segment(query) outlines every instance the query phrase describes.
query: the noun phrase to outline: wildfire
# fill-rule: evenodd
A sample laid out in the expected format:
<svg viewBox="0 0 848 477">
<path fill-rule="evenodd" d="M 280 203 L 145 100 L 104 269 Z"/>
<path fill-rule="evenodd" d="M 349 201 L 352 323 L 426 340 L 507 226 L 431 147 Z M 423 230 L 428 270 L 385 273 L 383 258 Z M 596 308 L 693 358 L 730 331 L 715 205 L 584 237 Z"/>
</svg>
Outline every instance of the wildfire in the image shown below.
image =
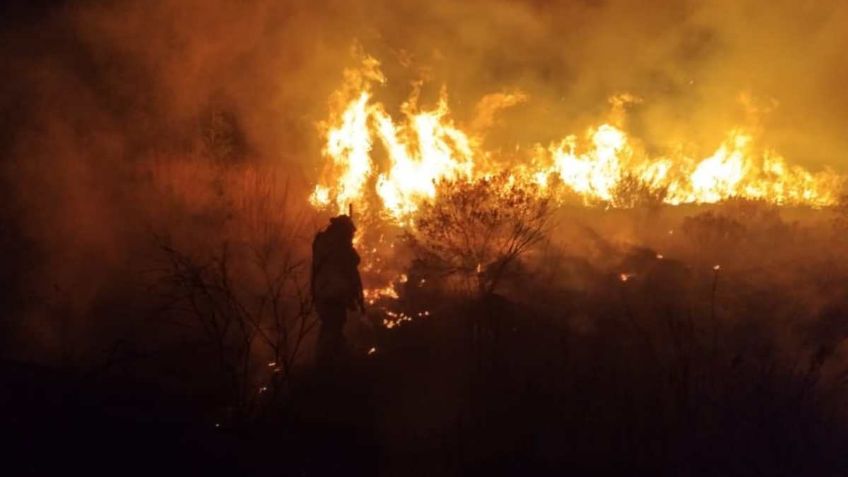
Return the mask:
<svg viewBox="0 0 848 477">
<path fill-rule="evenodd" d="M 476 104 L 476 117 L 467 124 L 457 122 L 451 115 L 447 90 L 443 87 L 434 107 L 420 106 L 421 82 L 414 84 L 409 98 L 399 108 L 399 114 L 392 115 L 389 108 L 376 99 L 375 88 L 386 82 L 377 60 L 367 56 L 360 67 L 345 71 L 342 87 L 331 96 L 329 120 L 320 124 L 325 146 L 322 152 L 326 164 L 308 200 L 317 208 L 335 213 L 346 213 L 352 204 L 361 216 L 375 218 L 393 226 L 407 227 L 425 202 L 438 198 L 440 181 L 466 179 L 470 181 L 506 175 L 505 187 L 523 184 L 555 202 L 578 200 L 586 205 L 602 205 L 606 207 L 637 207 L 641 203 L 678 205 L 679 204 L 716 203 L 734 197 L 764 200 L 778 205 L 804 205 L 819 208 L 836 204 L 844 178 L 829 171 L 815 173 L 791 164 L 774 150 L 759 144 L 757 128 L 730 127 L 722 142 L 705 158 L 684 151 L 698 150 L 685 144 L 668 144 L 667 149 L 671 152 L 649 153 L 638 138 L 633 138 L 625 130 L 625 105 L 642 100 L 626 94 L 613 95 L 609 119 L 587 129 L 584 134 L 569 134 L 549 144 L 516 145 L 513 152 L 489 151 L 483 147 L 484 132 L 495 123 L 497 112 L 529 100 L 523 92 L 487 94 Z M 386 286 L 365 289 L 366 303 L 373 305 L 399 298 L 397 285 L 406 282 L 406 276 L 390 279 Z M 367 281 L 387 284 L 386 274 L 398 277 L 393 272 L 382 269 L 383 260 L 375 247 L 362 270 L 373 277 Z M 382 324 L 389 329 L 427 315 L 388 311 Z M 624 283 L 635 277 L 632 273 L 622 273 L 618 277 Z"/>
<path fill-rule="evenodd" d="M 400 224 L 407 222 L 423 202 L 437 197 L 439 180 L 462 178 L 475 179 L 499 173 L 505 166 L 490 160 L 491 154 L 481 149 L 480 129 L 491 123 L 495 111 L 527 100 L 522 93 L 488 95 L 477 107 L 484 112 L 466 132 L 450 116 L 447 92 L 443 89 L 435 108 L 425 109 L 418 106 L 420 85 L 415 87 L 411 96 L 401 107 L 402 118 L 393 118 L 383 105 L 373 99 L 372 86 L 385 82 L 376 59 L 366 58 L 361 69 L 345 71 L 346 84 L 334 95 L 330 119 L 323 125 L 326 142 L 323 153 L 328 160 L 322 177 L 310 197 L 311 203 L 320 208 L 333 208 L 343 213 L 352 202 L 358 209 L 380 213 Z M 756 147 L 754 134 L 743 128 L 732 128 L 712 155 L 698 160 L 680 153 L 655 158 L 641 150 L 621 127 L 607 122 L 588 129 L 584 140 L 573 134 L 546 147 L 516 148 L 515 164 L 508 165 L 512 180 L 536 183 L 542 192 L 554 195 L 552 184 L 577 194 L 586 203 L 604 203 L 616 207 L 616 196 L 623 185 L 629 180 L 667 204 L 713 203 L 732 197 L 766 200 L 779 205 L 807 205 L 817 207 L 835 205 L 842 178 L 831 172 L 814 173 L 790 164 L 774 150 Z M 614 123 L 620 124 L 622 102 L 634 100 L 629 95 L 611 97 Z M 519 151 L 531 150 L 532 157 L 518 156 Z"/>
</svg>

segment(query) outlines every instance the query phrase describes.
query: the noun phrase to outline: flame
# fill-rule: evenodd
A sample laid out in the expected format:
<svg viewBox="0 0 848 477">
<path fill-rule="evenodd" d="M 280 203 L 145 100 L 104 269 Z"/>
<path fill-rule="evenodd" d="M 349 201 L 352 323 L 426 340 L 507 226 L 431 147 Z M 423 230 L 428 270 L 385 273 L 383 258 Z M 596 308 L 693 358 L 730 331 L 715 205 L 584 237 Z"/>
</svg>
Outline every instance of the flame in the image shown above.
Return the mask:
<svg viewBox="0 0 848 477">
<path fill-rule="evenodd" d="M 389 284 L 388 286 L 380 288 L 370 288 L 364 290 L 364 298 L 369 305 L 375 304 L 378 300 L 386 298 L 395 299 L 399 297 L 394 285 L 395 284 Z"/>
<path fill-rule="evenodd" d="M 366 92 L 362 92 L 357 99 L 347 107 L 340 118 L 341 122 L 338 126 L 330 129 L 327 134 L 327 142 L 322 154 L 333 159 L 333 163 L 343 172 L 335 179 L 336 184 L 332 189 L 327 187 L 317 187 L 310 198 L 312 203 L 316 205 L 327 205 L 330 201 L 330 194 L 334 195 L 334 201 L 343 212 L 350 203 L 357 202 L 362 193 L 366 182 L 372 170 L 372 163 L 370 155 L 372 147 L 372 140 L 369 128 L 369 118 L 371 114 L 369 106 L 370 94 Z"/>
<path fill-rule="evenodd" d="M 731 125 L 715 148 L 702 148 L 689 144 L 668 144 L 665 153 L 649 153 L 638 138 L 630 137 L 625 127 L 626 105 L 643 101 L 627 93 L 610 97 L 611 110 L 606 121 L 600 121 L 581 134 L 567 134 L 549 144 L 517 144 L 510 152 L 484 150 L 483 139 L 487 130 L 497 123 L 498 112 L 529 100 L 520 90 L 484 95 L 474 108 L 475 116 L 467 123 L 458 122 L 451 114 L 447 90 L 442 88 L 435 104 L 425 108 L 419 104 L 422 82 L 414 83 L 411 94 L 394 115 L 377 97 L 376 87 L 386 82 L 377 60 L 363 55 L 361 66 L 344 71 L 344 84 L 330 97 L 330 116 L 319 125 L 323 141 L 324 168 L 308 200 L 318 209 L 346 214 L 352 204 L 365 219 L 375 218 L 402 227 L 410 224 L 423 204 L 438 197 L 440 181 L 458 179 L 478 180 L 506 173 L 505 188 L 521 183 L 558 203 L 576 199 L 585 204 L 612 207 L 638 207 L 639 200 L 627 199 L 627 194 L 670 205 L 715 203 L 731 198 L 759 199 L 778 205 L 835 206 L 845 179 L 829 170 L 815 173 L 790 163 L 774 149 L 761 145 L 759 128 Z M 367 250 L 363 270 L 385 286 L 365 289 L 365 301 L 374 306 L 399 298 L 399 285 L 408 278 L 380 268 L 384 263 L 376 248 Z M 429 317 L 429 312 L 388 311 L 382 324 L 391 329 L 415 318 Z M 625 283 L 635 276 L 631 273 L 620 273 L 618 279 Z M 712 151 L 699 157 L 684 151 Z M 416 279 L 415 288 L 424 287 L 425 279 Z M 358 246 L 363 234 L 359 231 L 354 240 Z"/>
<path fill-rule="evenodd" d="M 608 124 L 603 124 L 590 134 L 595 148 L 579 155 L 575 152 L 577 139 L 573 136 L 569 136 L 556 147 L 551 149 L 556 171 L 562 182 L 579 194 L 596 198 L 607 201 L 612 199 L 612 192 L 622 172 L 620 156 L 630 155 L 625 134 L 616 128 Z"/>
<path fill-rule="evenodd" d="M 443 89 L 437 108 L 431 111 L 416 112 L 415 102 L 411 101 L 404 106 L 407 122 L 404 126 L 397 126 L 380 105 L 374 109 L 376 133 L 388 153 L 391 164 L 388 171 L 380 174 L 377 179 L 376 190 L 386 209 L 394 218 L 401 219 L 414 213 L 422 199 L 433 199 L 436 194 L 436 181 L 443 179 L 452 179 L 460 176 L 471 177 L 473 165 L 473 151 L 471 139 L 454 125 L 450 119 L 446 93 Z"/>
<path fill-rule="evenodd" d="M 477 106 L 478 116 L 465 131 L 451 117 L 446 89 L 442 89 L 438 102 L 432 110 L 418 107 L 420 84 L 415 85 L 411 97 L 400 107 L 402 118 L 392 117 L 383 104 L 374 100 L 372 85 L 385 82 L 377 60 L 367 56 L 359 69 L 345 71 L 345 85 L 331 99 L 331 118 L 322 125 L 325 142 L 323 153 L 327 161 L 324 173 L 309 199 L 314 206 L 345 213 L 350 203 L 356 204 L 358 210 L 377 213 L 402 225 L 409 222 L 422 203 L 437 197 L 439 180 L 461 178 L 474 179 L 496 174 L 506 166 L 490 161 L 491 154 L 481 148 L 480 130 L 492 124 L 495 112 L 527 100 L 522 92 L 486 95 Z M 579 196 L 587 204 L 600 203 L 615 205 L 619 188 L 629 179 L 654 192 L 667 204 L 714 203 L 733 197 L 764 200 L 781 205 L 829 206 L 836 203 L 842 178 L 829 171 L 814 173 L 790 164 L 774 150 L 756 146 L 754 132 L 736 127 L 729 130 L 724 140 L 709 157 L 698 159 L 679 153 L 651 158 L 622 128 L 624 103 L 640 101 L 628 94 L 612 97 L 611 123 L 602 123 L 589 129 L 583 142 L 572 134 L 546 147 L 516 148 L 516 158 L 509 165 L 512 180 L 536 184 L 540 193 L 553 194 L 551 183 L 558 183 Z M 529 149 L 531 157 L 519 156 Z"/>
<path fill-rule="evenodd" d="M 399 296 L 396 286 L 399 284 L 407 283 L 408 279 L 406 274 L 401 274 L 397 280 L 381 288 L 370 288 L 364 289 L 364 299 L 369 303 L 367 304 L 372 305 L 382 299 L 397 299 Z"/>
</svg>

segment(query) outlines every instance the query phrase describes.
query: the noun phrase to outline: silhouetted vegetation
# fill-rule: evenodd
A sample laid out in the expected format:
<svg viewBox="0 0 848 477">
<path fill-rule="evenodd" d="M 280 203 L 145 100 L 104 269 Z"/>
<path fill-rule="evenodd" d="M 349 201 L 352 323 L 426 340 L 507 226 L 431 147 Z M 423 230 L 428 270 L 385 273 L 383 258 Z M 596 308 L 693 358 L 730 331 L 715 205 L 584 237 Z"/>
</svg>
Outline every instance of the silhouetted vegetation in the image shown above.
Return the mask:
<svg viewBox="0 0 848 477">
<path fill-rule="evenodd" d="M 543 239 L 545 230 L 549 224 L 551 212 L 550 199 L 543 197 L 534 186 L 511 181 L 508 175 L 502 174 L 494 177 L 475 181 L 458 180 L 441 182 L 439 199 L 429 203 L 416 215 L 413 226 L 405 236 L 419 264 L 447 276 L 457 276 L 473 289 L 487 295 L 495 291 L 504 275 L 515 262 L 533 246 Z"/>
<path fill-rule="evenodd" d="M 626 209 L 643 208 L 652 211 L 657 209 L 662 206 L 667 194 L 666 188 L 652 185 L 643 181 L 637 177 L 631 174 L 625 174 L 619 181 L 614 188 L 612 192 L 613 196 L 610 203 L 613 207 Z"/>
<path fill-rule="evenodd" d="M 151 298 L 163 305 L 151 310 L 145 325 L 158 330 L 156 352 L 136 359 L 117 349 L 92 380 L 58 384 L 73 401 L 35 400 L 24 404 L 12 393 L 6 403 L 25 410 L 25 421 L 40 429 L 49 422 L 32 418 L 37 413 L 83 416 L 94 425 L 124 433 L 138 428 L 137 419 L 152 419 L 135 441 L 146 446 L 169 426 L 177 426 L 193 442 L 180 451 L 184 466 L 198 461 L 209 445 L 227 452 L 219 470 L 259 475 L 270 470 L 284 474 L 375 473 L 387 475 L 636 475 L 833 475 L 846 472 L 845 339 L 848 335 L 845 250 L 831 247 L 834 221 L 814 218 L 827 212 L 801 211 L 804 220 L 786 223 L 780 210 L 763 203 L 736 200 L 687 212 L 669 207 L 655 208 L 651 229 L 621 238 L 629 219 L 642 224 L 643 205 L 619 213 L 612 222 L 598 209 L 555 208 L 535 191 L 512 186 L 506 178 L 444 184 L 446 193 L 423 209 L 392 261 L 379 266 L 408 276 L 397 288 L 398 298 L 380 298 L 365 316 L 348 320 L 353 353 L 346 367 L 327 375 L 311 367 L 314 320 L 305 290 L 308 232 L 286 204 L 286 190 L 257 177 L 239 182 L 242 201 L 215 200 L 227 234 L 199 242 L 190 236 L 160 236 Z M 117 414 L 80 411 L 93 399 L 112 407 L 131 393 L 159 403 L 154 410 L 136 403 Z M 177 384 L 155 374 L 167 366 L 192 377 Z M 36 396 L 46 391 L 12 380 L 9 384 Z M 408 316 L 388 329 L 381 320 L 388 316 Z M 15 372 L 53 382 L 37 369 Z M 82 441 L 111 449 L 101 437 Z M 153 447 L 164 453 L 174 444 L 160 441 Z M 69 417 L 60 419 L 60 426 L 73 425 Z M 267 456 L 286 455 L 282 464 Z"/>
</svg>

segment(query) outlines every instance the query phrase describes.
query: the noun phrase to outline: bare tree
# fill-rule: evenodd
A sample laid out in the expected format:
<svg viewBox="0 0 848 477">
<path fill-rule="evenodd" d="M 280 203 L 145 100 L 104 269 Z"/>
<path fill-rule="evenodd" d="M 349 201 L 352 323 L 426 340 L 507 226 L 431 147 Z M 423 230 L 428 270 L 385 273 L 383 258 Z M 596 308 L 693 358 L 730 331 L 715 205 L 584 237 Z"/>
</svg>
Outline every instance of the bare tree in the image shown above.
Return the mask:
<svg viewBox="0 0 848 477">
<path fill-rule="evenodd" d="M 238 240 L 222 239 L 217 247 L 207 252 L 187 251 L 161 238 L 159 247 L 166 260 L 160 284 L 170 299 L 172 313 L 189 325 L 196 326 L 202 334 L 203 341 L 213 349 L 220 374 L 227 384 L 227 395 L 234 422 L 242 422 L 261 415 L 288 390 L 293 371 L 302 355 L 305 338 L 314 326 L 306 278 L 306 263 L 298 252 L 297 241 L 300 220 L 291 220 L 279 211 L 285 210 L 286 193 L 276 194 L 273 186 L 254 175 L 247 180 L 245 189 L 237 192 L 243 198 L 232 207 L 235 223 L 243 235 Z"/>
<path fill-rule="evenodd" d="M 471 181 L 465 180 L 443 181 L 438 185 L 439 197 L 422 207 L 407 237 L 418 259 L 446 275 L 455 275 L 474 285 L 480 294 L 490 294 L 494 292 L 511 266 L 534 245 L 542 239 L 551 214 L 550 200 L 535 185 L 513 180 L 507 173 Z"/>
</svg>

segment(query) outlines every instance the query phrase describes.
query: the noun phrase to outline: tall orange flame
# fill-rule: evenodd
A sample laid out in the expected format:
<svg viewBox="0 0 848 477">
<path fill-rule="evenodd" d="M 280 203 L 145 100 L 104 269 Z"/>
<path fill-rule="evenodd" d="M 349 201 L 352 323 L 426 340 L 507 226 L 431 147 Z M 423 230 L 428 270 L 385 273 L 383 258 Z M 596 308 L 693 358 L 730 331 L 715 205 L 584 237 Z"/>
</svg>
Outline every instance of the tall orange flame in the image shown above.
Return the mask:
<svg viewBox="0 0 848 477">
<path fill-rule="evenodd" d="M 439 180 L 461 178 L 472 179 L 498 173 L 504 167 L 489 160 L 489 154 L 481 148 L 480 138 L 459 128 L 450 116 L 447 93 L 443 90 L 435 109 L 419 109 L 417 89 L 401 109 L 404 118 L 398 121 L 390 115 L 382 104 L 373 100 L 371 85 L 385 81 L 376 60 L 367 56 L 361 69 L 346 71 L 344 85 L 334 97 L 330 120 L 323 125 L 326 142 L 323 154 L 329 160 L 325 171 L 309 200 L 318 208 L 334 208 L 342 214 L 351 202 L 369 206 L 368 196 L 374 197 L 381 211 L 400 224 L 409 220 L 423 201 L 437 197 Z M 605 123 L 589 129 L 586 142 L 572 134 L 546 147 L 536 145 L 534 157 L 526 158 L 509 168 L 514 180 L 533 181 L 547 191 L 551 182 L 563 185 L 589 203 L 613 203 L 617 188 L 625 177 L 635 178 L 646 187 L 663 191 L 662 200 L 668 204 L 713 203 L 732 197 L 759 199 L 782 205 L 828 206 L 836 203 L 843 178 L 829 171 L 813 173 L 801 167 L 791 165 L 774 150 L 754 148 L 754 135 L 743 128 L 732 128 L 712 155 L 699 160 L 682 154 L 674 154 L 668 157 L 652 157 L 640 150 L 619 126 Z M 527 99 L 522 93 L 488 95 L 478 108 L 485 113 L 469 130 L 477 131 L 489 125 L 498 109 L 516 104 Z M 612 97 L 614 124 L 621 124 L 622 102 L 633 101 L 631 96 Z M 387 159 L 384 167 L 377 167 L 374 149 L 379 146 Z"/>
</svg>

